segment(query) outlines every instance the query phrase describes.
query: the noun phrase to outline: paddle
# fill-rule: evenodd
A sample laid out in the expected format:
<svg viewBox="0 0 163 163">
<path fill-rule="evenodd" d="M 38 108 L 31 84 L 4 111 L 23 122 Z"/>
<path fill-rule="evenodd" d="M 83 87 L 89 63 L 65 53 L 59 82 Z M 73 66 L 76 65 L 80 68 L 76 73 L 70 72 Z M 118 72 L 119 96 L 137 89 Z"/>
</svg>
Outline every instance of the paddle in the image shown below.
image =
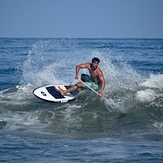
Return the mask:
<svg viewBox="0 0 163 163">
<path fill-rule="evenodd" d="M 86 84 L 86 83 L 79 79 L 78 80 L 84 84 L 86 86 L 92 91 L 98 95 L 99 96 L 99 93 L 97 92 Z M 100 96 L 101 97 L 107 101 L 107 100 L 104 96 Z"/>
<path fill-rule="evenodd" d="M 104 96 L 100 96 L 101 97 L 106 101 L 106 105 L 107 104 L 111 107 L 111 111 L 113 111 L 113 108 L 119 108 L 119 107 L 114 101 L 114 99 L 113 101 L 110 97 L 110 99 L 106 99 Z M 92 91 L 98 95 L 99 97 L 99 95 L 98 92 L 97 92 L 90 87 L 84 82 L 82 80 L 78 79 L 78 80 L 84 84 L 86 86 Z"/>
</svg>

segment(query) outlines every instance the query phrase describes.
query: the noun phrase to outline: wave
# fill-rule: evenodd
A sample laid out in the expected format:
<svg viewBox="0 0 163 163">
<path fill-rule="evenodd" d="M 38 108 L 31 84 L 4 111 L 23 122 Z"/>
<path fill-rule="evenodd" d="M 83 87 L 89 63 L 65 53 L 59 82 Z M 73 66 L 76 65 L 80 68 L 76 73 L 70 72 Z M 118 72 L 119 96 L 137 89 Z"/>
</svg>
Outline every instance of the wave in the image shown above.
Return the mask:
<svg viewBox="0 0 163 163">
<path fill-rule="evenodd" d="M 75 138 L 84 137 L 88 138 L 99 137 L 105 137 L 118 138 L 121 133 L 121 138 L 126 139 L 126 136 L 132 139 L 136 133 L 142 137 L 153 134 L 152 139 L 157 138 L 154 136 L 157 132 L 157 136 L 163 132 L 163 130 L 161 118 L 163 114 L 163 95 L 153 99 L 153 96 L 158 95 L 156 91 L 146 90 L 129 91 L 125 89 L 114 91 L 114 94 L 109 95 L 105 93 L 106 100 L 101 99 L 95 93 L 88 90 L 80 92 L 74 101 L 63 104 L 54 104 L 42 101 L 33 96 L 32 93 L 34 86 L 28 85 L 20 86 L 19 86 L 5 90 L 0 92 L 1 113 L 0 124 L 0 128 L 8 132 L 14 131 L 18 134 L 24 134 L 26 136 L 35 136 L 42 137 L 43 135 L 48 138 L 60 137 Z M 143 97 L 140 98 L 139 92 L 144 91 Z M 149 100 L 142 100 L 143 98 L 147 98 L 150 94 Z M 115 94 L 118 94 L 119 99 L 117 100 Z M 24 133 L 19 133 L 21 129 Z M 139 93 L 139 98 L 137 97 Z"/>
</svg>

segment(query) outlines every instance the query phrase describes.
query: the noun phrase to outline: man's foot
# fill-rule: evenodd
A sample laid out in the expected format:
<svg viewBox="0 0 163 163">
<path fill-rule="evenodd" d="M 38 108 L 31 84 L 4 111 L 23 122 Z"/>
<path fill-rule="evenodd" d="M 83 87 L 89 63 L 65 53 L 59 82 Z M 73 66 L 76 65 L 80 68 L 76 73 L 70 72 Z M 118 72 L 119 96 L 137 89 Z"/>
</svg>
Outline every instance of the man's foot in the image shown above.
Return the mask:
<svg viewBox="0 0 163 163">
<path fill-rule="evenodd" d="M 60 92 L 63 97 L 65 94 L 64 90 L 59 86 L 58 87 Z"/>
</svg>

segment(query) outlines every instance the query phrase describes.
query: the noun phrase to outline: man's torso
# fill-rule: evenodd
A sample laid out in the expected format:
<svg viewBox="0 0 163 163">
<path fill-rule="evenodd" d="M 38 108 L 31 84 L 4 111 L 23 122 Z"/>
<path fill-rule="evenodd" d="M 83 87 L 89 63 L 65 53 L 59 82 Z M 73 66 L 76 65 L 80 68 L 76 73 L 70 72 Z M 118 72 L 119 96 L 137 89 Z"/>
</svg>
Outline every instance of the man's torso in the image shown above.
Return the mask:
<svg viewBox="0 0 163 163">
<path fill-rule="evenodd" d="M 97 84 L 101 84 L 101 82 L 99 78 L 100 68 L 98 67 L 94 70 L 92 70 L 90 65 L 92 64 L 90 63 L 87 68 L 88 68 L 89 72 L 93 82 Z"/>
</svg>

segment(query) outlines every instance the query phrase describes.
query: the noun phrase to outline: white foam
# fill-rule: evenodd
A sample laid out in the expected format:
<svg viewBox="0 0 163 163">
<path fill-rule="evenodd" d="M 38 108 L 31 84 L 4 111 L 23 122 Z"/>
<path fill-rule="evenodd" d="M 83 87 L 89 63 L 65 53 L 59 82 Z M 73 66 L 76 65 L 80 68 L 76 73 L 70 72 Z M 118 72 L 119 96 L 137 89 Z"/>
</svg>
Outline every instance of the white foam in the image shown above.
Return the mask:
<svg viewBox="0 0 163 163">
<path fill-rule="evenodd" d="M 151 74 L 149 79 L 148 79 L 140 85 L 142 86 L 152 88 L 154 88 L 163 89 L 163 75 L 162 74 L 156 75 Z"/>
<path fill-rule="evenodd" d="M 147 90 L 142 90 L 137 92 L 136 95 L 137 100 L 139 100 L 141 102 L 149 102 L 154 100 L 157 96 L 155 91 L 151 89 L 145 89 Z"/>
<path fill-rule="evenodd" d="M 156 122 L 152 125 L 155 126 L 157 128 L 163 128 L 163 122 Z"/>
<path fill-rule="evenodd" d="M 29 129 L 28 128 L 32 129 L 32 128 L 36 129 L 37 128 L 38 130 L 38 127 L 41 128 L 43 127 L 38 119 L 39 113 L 39 112 L 35 111 L 37 112 L 16 112 L 14 113 L 9 111 L 7 112 L 6 112 L 0 115 L 2 116 L 1 119 L 2 120 L 5 122 L 7 122 L 7 124 L 5 128 L 7 130 L 25 129 Z"/>
<path fill-rule="evenodd" d="M 19 105 L 25 104 L 29 102 L 31 98 L 33 98 L 32 91 L 34 88 L 33 86 L 29 84 L 29 85 L 16 86 L 16 88 L 12 88 L 5 90 L 0 93 L 0 102 L 1 104 L 10 105 L 10 104 Z M 29 101 L 28 100 L 29 98 Z"/>
<path fill-rule="evenodd" d="M 110 106 L 112 112 L 114 109 L 114 111 L 121 108 L 119 106 L 116 102 L 115 103 L 113 99 L 109 98 L 110 99 L 105 100 L 105 105 L 108 106 L 106 105 Z M 110 110 L 110 109 L 109 108 L 109 110 Z"/>
</svg>

